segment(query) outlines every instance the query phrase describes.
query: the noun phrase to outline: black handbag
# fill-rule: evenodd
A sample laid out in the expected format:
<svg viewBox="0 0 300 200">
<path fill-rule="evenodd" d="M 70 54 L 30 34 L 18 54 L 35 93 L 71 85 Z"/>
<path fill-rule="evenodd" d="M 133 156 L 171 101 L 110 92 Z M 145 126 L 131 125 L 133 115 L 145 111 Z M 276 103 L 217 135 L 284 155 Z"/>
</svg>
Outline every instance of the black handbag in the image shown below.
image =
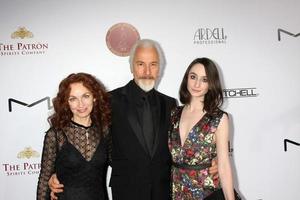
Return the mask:
<svg viewBox="0 0 300 200">
<path fill-rule="evenodd" d="M 224 194 L 222 188 L 219 189 L 215 191 L 211 194 L 205 198 L 203 199 L 206 200 L 225 200 Z M 242 200 L 238 193 L 237 193 L 235 189 L 234 192 L 235 200 Z"/>
</svg>

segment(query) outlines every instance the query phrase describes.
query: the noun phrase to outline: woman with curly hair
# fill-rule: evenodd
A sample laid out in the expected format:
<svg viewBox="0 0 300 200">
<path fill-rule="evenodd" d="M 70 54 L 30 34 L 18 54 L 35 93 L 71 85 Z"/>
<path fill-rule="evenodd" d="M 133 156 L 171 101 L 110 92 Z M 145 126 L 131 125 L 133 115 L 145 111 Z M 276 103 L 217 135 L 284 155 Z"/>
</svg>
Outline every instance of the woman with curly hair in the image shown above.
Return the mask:
<svg viewBox="0 0 300 200">
<path fill-rule="evenodd" d="M 71 74 L 61 81 L 57 95 L 53 100 L 54 112 L 48 119 L 51 126 L 45 135 L 40 172 L 37 191 L 37 199 L 40 200 L 50 199 L 50 190 L 48 186 L 48 181 L 54 172 L 62 185 L 63 183 L 63 192 L 56 195 L 59 200 L 103 200 L 108 199 L 106 188 L 106 174 L 108 159 L 108 147 L 109 142 L 108 131 L 110 123 L 110 114 L 109 97 L 103 84 L 92 75 L 85 73 L 79 73 L 75 74 Z"/>
</svg>

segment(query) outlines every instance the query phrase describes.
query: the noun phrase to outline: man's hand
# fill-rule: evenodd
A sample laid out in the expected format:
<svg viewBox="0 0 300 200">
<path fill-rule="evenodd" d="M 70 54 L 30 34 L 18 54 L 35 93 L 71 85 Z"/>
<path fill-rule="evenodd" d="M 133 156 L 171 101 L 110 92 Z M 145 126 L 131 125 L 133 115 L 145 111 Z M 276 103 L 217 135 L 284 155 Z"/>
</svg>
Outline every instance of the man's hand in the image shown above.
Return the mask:
<svg viewBox="0 0 300 200">
<path fill-rule="evenodd" d="M 213 178 L 216 179 L 219 177 L 218 172 L 218 168 L 217 159 L 213 159 L 215 160 L 212 160 L 212 165 L 209 169 L 209 174 L 213 175 Z"/>
<path fill-rule="evenodd" d="M 60 184 L 59 180 L 57 178 L 56 174 L 52 174 L 52 175 L 49 180 L 48 183 L 49 187 L 51 190 L 51 195 L 50 193 L 51 199 L 52 200 L 56 200 L 58 199 L 56 195 L 55 194 L 55 193 L 59 193 L 63 192 L 63 186 L 64 188 L 63 184 Z"/>
</svg>

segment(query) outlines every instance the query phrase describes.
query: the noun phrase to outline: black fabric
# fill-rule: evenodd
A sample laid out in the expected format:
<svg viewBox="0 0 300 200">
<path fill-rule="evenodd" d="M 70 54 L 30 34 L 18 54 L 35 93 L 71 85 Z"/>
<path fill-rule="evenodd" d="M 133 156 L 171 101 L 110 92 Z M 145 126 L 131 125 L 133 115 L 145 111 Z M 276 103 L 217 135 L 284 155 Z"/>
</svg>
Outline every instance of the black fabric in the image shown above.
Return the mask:
<svg viewBox="0 0 300 200">
<path fill-rule="evenodd" d="M 146 142 L 149 153 L 152 154 L 153 145 L 154 141 L 154 128 L 152 116 L 152 112 L 150 106 L 150 105 L 147 94 L 142 98 L 143 100 L 143 107 L 142 124 L 144 137 Z"/>
<path fill-rule="evenodd" d="M 205 200 L 225 200 L 225 198 L 222 188 L 219 189 L 215 191 L 210 195 L 207 197 L 203 199 Z M 235 189 L 234 192 L 235 200 L 242 200 L 238 193 L 237 193 Z"/>
<path fill-rule="evenodd" d="M 135 103 L 134 108 L 138 113 L 139 117 L 140 117 L 138 122 L 139 122 L 142 127 L 143 122 L 142 119 L 143 115 L 144 103 L 144 98 L 147 97 L 148 102 L 150 106 L 152 117 L 152 121 L 154 129 L 155 130 L 157 130 L 158 125 L 158 121 L 156 120 L 158 117 L 158 101 L 156 93 L 157 92 L 153 89 L 147 92 L 143 91 L 135 82 L 136 81 L 130 81 L 128 85 L 128 89 L 129 89 L 131 94 L 130 95 L 132 99 L 133 102 Z"/>
<path fill-rule="evenodd" d="M 56 173 L 58 178 L 63 185 L 64 183 L 64 189 L 63 193 L 58 193 L 57 195 L 59 200 L 106 200 L 108 199 L 106 190 L 105 186 L 106 168 L 107 155 L 104 143 L 101 141 L 96 150 L 91 160 L 87 161 L 75 147 L 71 143 L 67 142 L 63 145 L 57 157 L 56 162 Z"/>
<path fill-rule="evenodd" d="M 177 163 L 173 162 L 172 165 L 173 166 L 177 168 L 184 169 L 196 170 L 200 170 L 205 169 L 211 167 L 211 163 L 204 164 L 190 165 L 189 165 L 185 163 Z"/>
<path fill-rule="evenodd" d="M 146 152 L 151 156 L 153 156 L 153 150 L 159 126 L 159 111 L 160 113 L 159 106 L 159 99 L 156 91 L 153 89 L 147 92 L 143 90 L 136 84 L 134 80 L 131 80 L 127 86 L 129 99 L 132 101 L 129 108 L 134 118 L 137 117 L 138 120 L 132 123 L 139 124 L 136 126 L 140 126 L 141 131 L 137 131 L 140 137 L 140 141 L 143 145 Z"/>
<path fill-rule="evenodd" d="M 111 92 L 112 100 L 112 121 L 111 132 L 113 145 L 112 156 L 112 172 L 110 182 L 113 198 L 115 200 L 167 200 L 171 199 L 170 192 L 170 174 L 171 158 L 167 143 L 168 139 L 168 130 L 170 123 L 170 110 L 176 106 L 176 100 L 161 93 L 155 90 L 150 90 L 154 93 L 150 97 L 150 103 L 152 114 L 155 112 L 153 116 L 154 128 L 154 141 L 152 154 L 149 154 L 141 125 L 141 116 L 139 113 L 139 106 L 142 111 L 142 100 L 137 98 L 134 87 L 138 87 L 132 79 L 126 86 L 117 89 Z M 153 107 L 152 103 L 156 104 Z"/>
<path fill-rule="evenodd" d="M 104 137 L 99 135 L 100 130 L 94 125 L 87 127 L 81 125 L 74 122 L 69 122 L 71 123 L 62 129 L 55 129 L 52 127 L 48 130 L 45 136 L 42 156 L 41 169 L 38 183 L 36 200 L 45 200 L 50 199 L 50 190 L 48 186 L 48 181 L 53 173 L 57 173 L 59 181 L 64 184 L 64 192 L 59 195 L 59 200 L 107 200 L 107 193 L 105 181 L 109 154 L 111 151 L 111 137 L 106 133 Z"/>
</svg>

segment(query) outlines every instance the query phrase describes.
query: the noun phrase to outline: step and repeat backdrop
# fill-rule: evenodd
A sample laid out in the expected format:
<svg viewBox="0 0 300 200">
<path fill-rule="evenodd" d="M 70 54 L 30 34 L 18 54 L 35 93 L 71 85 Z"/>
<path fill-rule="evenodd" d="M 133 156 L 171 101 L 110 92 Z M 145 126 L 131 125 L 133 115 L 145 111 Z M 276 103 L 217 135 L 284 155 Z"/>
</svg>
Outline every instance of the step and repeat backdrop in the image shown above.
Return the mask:
<svg viewBox="0 0 300 200">
<path fill-rule="evenodd" d="M 0 13 L 0 119 L 1 123 L 0 158 L 0 199 L 26 200 L 35 199 L 37 180 L 40 168 L 42 145 L 45 132 L 49 127 L 46 119 L 52 112 L 52 99 L 56 94 L 59 82 L 71 72 L 85 72 L 93 74 L 99 78 L 109 90 L 122 86 L 132 79 L 129 66 L 127 53 L 133 42 L 140 38 L 149 38 L 158 41 L 163 48 L 167 62 L 157 89 L 165 94 L 178 98 L 178 89 L 185 70 L 191 61 L 197 57 L 209 57 L 217 63 L 222 77 L 225 100 L 224 109 L 230 114 L 231 124 L 231 137 L 229 144 L 235 179 L 235 186 L 246 200 L 291 200 L 300 199 L 299 188 L 300 172 L 300 53 L 300 1 L 295 0 L 211 1 L 201 0 L 179 1 L 175 0 L 157 1 L 120 1 L 115 0 L 73 1 L 43 1 L 29 0 L 25 1 L 1 0 Z"/>
</svg>

